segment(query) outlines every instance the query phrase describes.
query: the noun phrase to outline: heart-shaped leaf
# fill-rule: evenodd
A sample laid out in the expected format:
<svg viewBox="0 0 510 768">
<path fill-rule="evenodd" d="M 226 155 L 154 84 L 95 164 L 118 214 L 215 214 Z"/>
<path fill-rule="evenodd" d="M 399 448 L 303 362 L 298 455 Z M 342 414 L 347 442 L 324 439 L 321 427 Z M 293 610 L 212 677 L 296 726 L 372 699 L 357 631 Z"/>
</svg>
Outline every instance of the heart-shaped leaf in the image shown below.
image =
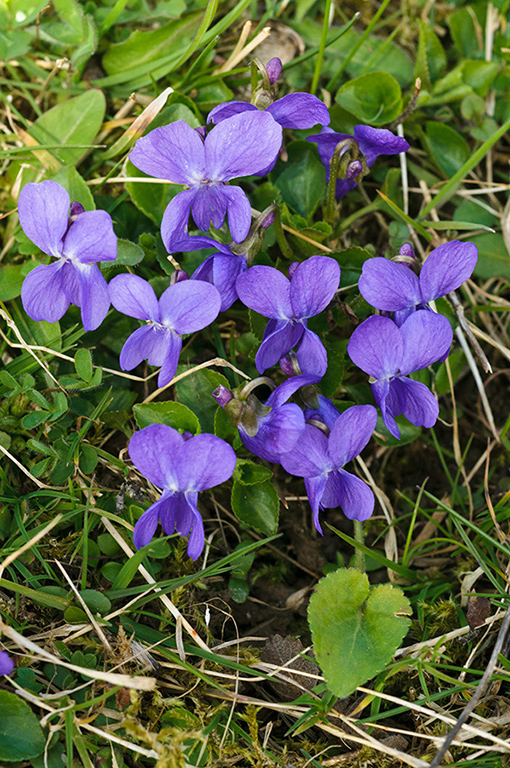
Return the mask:
<svg viewBox="0 0 510 768">
<path fill-rule="evenodd" d="M 355 569 L 340 569 L 329 574 L 320 581 L 310 601 L 308 615 L 316 657 L 322 669 L 327 685 L 336 696 L 345 697 L 352 693 L 358 685 L 365 683 L 383 669 L 407 633 L 410 623 L 408 616 L 411 612 L 410 603 L 401 590 L 388 584 L 370 587 L 367 575 Z"/>
</svg>

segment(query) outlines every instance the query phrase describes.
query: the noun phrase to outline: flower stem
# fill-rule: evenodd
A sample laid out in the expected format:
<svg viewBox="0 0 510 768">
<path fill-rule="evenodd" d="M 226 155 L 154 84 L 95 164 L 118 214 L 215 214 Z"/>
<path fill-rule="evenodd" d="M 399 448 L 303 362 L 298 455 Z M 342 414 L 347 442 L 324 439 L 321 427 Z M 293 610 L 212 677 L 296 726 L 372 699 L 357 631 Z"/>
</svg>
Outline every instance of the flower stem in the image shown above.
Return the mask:
<svg viewBox="0 0 510 768">
<path fill-rule="evenodd" d="M 356 548 L 355 553 L 355 559 L 354 564 L 356 569 L 365 574 L 365 559 L 364 552 L 360 549 Z M 361 544 L 365 543 L 364 542 L 364 530 L 362 521 L 354 520 L 354 528 L 355 540 Z"/>
<path fill-rule="evenodd" d="M 288 259 L 293 259 L 293 251 L 286 238 L 283 230 L 281 218 L 281 213 L 278 205 L 275 209 L 274 229 L 277 242 L 281 250 L 284 257 Z"/>
</svg>

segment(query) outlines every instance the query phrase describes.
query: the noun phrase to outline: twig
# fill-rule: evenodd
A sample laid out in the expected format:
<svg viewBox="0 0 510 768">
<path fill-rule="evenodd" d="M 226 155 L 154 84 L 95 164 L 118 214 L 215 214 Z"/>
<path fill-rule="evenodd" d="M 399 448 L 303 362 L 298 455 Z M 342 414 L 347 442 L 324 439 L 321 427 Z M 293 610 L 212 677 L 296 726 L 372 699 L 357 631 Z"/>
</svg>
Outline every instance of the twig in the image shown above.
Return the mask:
<svg viewBox="0 0 510 768">
<path fill-rule="evenodd" d="M 473 695 L 458 719 L 455 725 L 445 739 L 442 746 L 437 753 L 434 759 L 430 765 L 430 768 L 438 768 L 442 760 L 454 739 L 478 703 L 485 691 L 492 675 L 502 648 L 508 630 L 510 626 L 510 607 L 506 612 L 490 659 L 486 669 Z"/>
</svg>

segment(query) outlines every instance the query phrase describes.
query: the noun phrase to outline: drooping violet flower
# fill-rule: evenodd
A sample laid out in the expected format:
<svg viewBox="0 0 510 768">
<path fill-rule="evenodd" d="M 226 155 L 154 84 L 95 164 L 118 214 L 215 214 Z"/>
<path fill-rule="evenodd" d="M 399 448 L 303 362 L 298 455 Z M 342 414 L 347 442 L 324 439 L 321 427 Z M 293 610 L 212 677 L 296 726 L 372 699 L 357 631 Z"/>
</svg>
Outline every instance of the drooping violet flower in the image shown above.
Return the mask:
<svg viewBox="0 0 510 768">
<path fill-rule="evenodd" d="M 4 651 L 0 651 L 0 675 L 7 675 L 11 674 L 14 669 L 15 665 L 8 653 Z"/>
<path fill-rule="evenodd" d="M 412 425 L 432 427 L 436 422 L 439 411 L 437 400 L 424 384 L 409 378 L 410 373 L 423 369 L 447 355 L 451 345 L 453 336 L 451 327 L 446 317 L 427 311 L 419 310 L 414 313 L 399 328 L 389 317 L 371 316 L 355 329 L 347 346 L 348 355 L 357 366 L 370 375 L 372 390 L 376 403 L 380 407 L 384 423 L 392 435 L 400 439 L 400 433 L 395 420 L 396 416 L 403 414 Z"/>
<path fill-rule="evenodd" d="M 407 317 L 418 309 L 428 309 L 427 304 L 459 288 L 471 275 L 477 262 L 477 248 L 473 243 L 461 241 L 451 241 L 434 249 L 424 263 L 418 276 L 407 266 L 378 256 L 365 261 L 359 283 L 359 289 L 366 301 L 377 309 L 394 312 L 393 319 L 400 327 Z"/>
<path fill-rule="evenodd" d="M 253 267 L 238 277 L 236 286 L 239 297 L 246 306 L 270 319 L 266 327 L 263 340 L 254 360 L 259 374 L 276 363 L 297 344 L 296 355 L 301 371 L 323 377 L 327 367 L 327 356 L 325 348 L 317 335 L 307 328 L 307 319 L 321 313 L 330 302 L 339 286 L 340 270 L 337 262 L 329 257 L 313 256 L 297 266 L 290 281 L 277 269 L 262 265 Z"/>
<path fill-rule="evenodd" d="M 407 151 L 409 147 L 408 142 L 403 138 L 395 135 L 387 129 L 379 129 L 364 125 L 356 125 L 354 129 L 354 135 L 337 133 L 328 127 L 323 127 L 321 133 L 307 137 L 307 141 L 316 142 L 318 146 L 319 155 L 326 168 L 328 181 L 331 161 L 335 150 L 338 143 L 346 139 L 356 139 L 360 151 L 365 157 L 367 167 L 370 168 L 379 155 L 392 155 Z M 341 198 L 349 191 L 355 188 L 358 182 L 353 178 L 355 171 L 353 167 L 345 179 L 338 179 L 336 185 L 336 197 Z"/>
<path fill-rule="evenodd" d="M 242 188 L 226 184 L 232 179 L 250 175 L 263 175 L 266 168 L 274 162 L 281 146 L 282 128 L 268 115 L 257 111 L 253 113 L 237 115 L 217 126 L 204 138 L 183 120 L 155 129 L 137 141 L 129 158 L 134 165 L 147 174 L 189 187 L 175 196 L 164 213 L 161 230 L 162 238 L 166 246 L 187 235 L 188 220 L 190 212 L 199 230 L 207 231 L 211 224 L 217 229 L 223 225 L 226 215 L 233 240 L 238 243 L 247 236 L 251 220 L 251 209 L 249 201 Z"/>
<path fill-rule="evenodd" d="M 265 113 L 270 114 L 273 119 L 285 129 L 309 129 L 318 124 L 325 126 L 330 123 L 330 116 L 326 106 L 314 95 L 299 92 L 290 94 L 276 100 L 264 109 Z M 249 112 L 256 112 L 263 108 L 262 106 L 241 101 L 230 101 L 219 105 L 210 112 L 207 119 L 208 123 L 218 124 L 234 115 Z"/>
<path fill-rule="evenodd" d="M 141 277 L 130 274 L 122 274 L 113 278 L 109 285 L 111 302 L 116 309 L 124 314 L 146 321 L 147 324 L 133 332 L 124 344 L 120 356 L 120 365 L 123 370 L 131 370 L 144 360 L 148 360 L 149 365 L 161 366 L 157 386 L 162 387 L 171 381 L 176 371 L 182 344 L 181 335 L 195 332 L 202 329 L 214 321 L 220 310 L 221 298 L 215 287 L 206 282 L 186 280 L 174 284 L 167 288 L 158 300 L 152 286 Z"/>
<path fill-rule="evenodd" d="M 71 203 L 68 192 L 57 182 L 47 180 L 39 183 L 28 183 L 22 188 L 18 202 L 19 221 L 24 233 L 45 253 L 58 259 L 50 265 L 41 265 L 32 270 L 24 280 L 21 293 L 24 309 L 31 318 L 38 321 L 56 322 L 62 318 L 71 303 L 79 306 L 85 331 L 97 329 L 106 316 L 110 305 L 107 284 L 96 262 L 116 260 L 117 254 L 117 239 L 114 232 L 110 215 L 105 210 L 85 211 L 79 203 Z"/>
<path fill-rule="evenodd" d="M 263 406 L 251 393 L 254 382 L 249 385 L 250 393 L 244 402 L 236 399 L 224 387 L 220 387 L 212 394 L 218 403 L 230 413 L 234 412 L 239 417 L 235 419 L 243 445 L 255 455 L 272 463 L 279 463 L 282 455 L 291 450 L 300 438 L 305 427 L 305 422 L 302 408 L 294 403 L 288 403 L 289 398 L 296 393 L 299 388 L 317 383 L 320 377 L 304 374 L 300 374 L 284 382 L 273 391 Z"/>
<path fill-rule="evenodd" d="M 202 518 L 197 508 L 198 492 L 219 485 L 231 477 L 236 463 L 236 454 L 228 444 L 218 437 L 208 434 L 201 434 L 187 439 L 176 430 L 166 425 L 153 424 L 133 434 L 129 444 L 129 455 L 134 465 L 150 482 L 163 490 L 161 498 L 146 510 L 135 525 L 133 540 L 137 549 L 149 543 L 155 534 L 159 520 L 167 536 L 177 531 L 182 537 L 191 533 L 188 544 L 188 555 L 195 561 L 200 555 L 204 546 L 204 531 Z"/>
<path fill-rule="evenodd" d="M 245 254 L 234 254 L 227 245 L 222 245 L 218 252 L 207 257 L 204 261 L 193 273 L 190 279 L 204 281 L 214 285 L 220 294 L 221 300 L 220 312 L 227 311 L 238 297 L 236 286 L 236 282 L 239 275 L 248 270 L 247 258 Z"/>
<path fill-rule="evenodd" d="M 343 466 L 356 457 L 367 444 L 375 428 L 377 420 L 377 411 L 372 405 L 352 406 L 335 419 L 329 438 L 319 429 L 307 424 L 303 433 L 292 450 L 281 458 L 281 463 L 285 470 L 291 474 L 304 477 L 306 490 L 312 508 L 315 527 L 322 535 L 322 530 L 319 520 L 319 510 L 323 508 L 332 508 L 340 506 L 348 519 L 365 520 L 371 516 L 374 506 L 374 496 L 369 487 L 359 478 L 343 469 Z"/>
</svg>

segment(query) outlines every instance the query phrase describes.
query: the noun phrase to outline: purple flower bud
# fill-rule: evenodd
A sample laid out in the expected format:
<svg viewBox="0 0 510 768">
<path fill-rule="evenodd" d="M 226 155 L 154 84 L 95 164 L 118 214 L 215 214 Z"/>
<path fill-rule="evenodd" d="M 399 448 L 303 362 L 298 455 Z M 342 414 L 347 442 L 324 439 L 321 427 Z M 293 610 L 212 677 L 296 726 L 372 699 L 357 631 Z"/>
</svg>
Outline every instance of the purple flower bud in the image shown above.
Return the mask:
<svg viewBox="0 0 510 768">
<path fill-rule="evenodd" d="M 408 257 L 416 258 L 414 250 L 412 244 L 408 242 L 406 242 L 401 245 L 399 252 L 399 255 L 402 255 Z"/>
<path fill-rule="evenodd" d="M 280 359 L 279 364 L 281 369 L 287 376 L 291 377 L 297 375 L 301 373 L 296 357 L 294 353 L 289 353 Z"/>
<path fill-rule="evenodd" d="M 282 69 L 282 61 L 278 57 L 274 57 L 267 63 L 266 68 L 269 79 L 272 85 L 276 84 L 280 76 Z"/>
<path fill-rule="evenodd" d="M 186 271 L 182 270 L 177 270 L 170 276 L 170 286 L 184 281 L 189 280 L 189 276 Z"/>
<path fill-rule="evenodd" d="M 70 209 L 70 218 L 73 218 L 85 212 L 84 206 L 78 202 L 71 202 Z"/>
<path fill-rule="evenodd" d="M 288 272 L 289 272 L 289 278 L 291 281 L 293 277 L 300 263 L 301 262 L 295 261 L 290 264 Z"/>
<path fill-rule="evenodd" d="M 353 180 L 362 173 L 363 169 L 362 161 L 358 160 L 353 160 L 355 161 L 350 162 L 347 168 L 345 178 L 347 180 Z"/>
<path fill-rule="evenodd" d="M 262 221 L 261 226 L 266 229 L 274 223 L 275 219 L 275 213 L 273 210 L 272 212 L 268 214 L 266 218 Z"/>
<path fill-rule="evenodd" d="M 11 673 L 14 669 L 15 665 L 11 658 L 9 657 L 8 653 L 4 651 L 0 651 L 0 675 L 7 675 Z"/>
<path fill-rule="evenodd" d="M 212 393 L 213 397 L 219 405 L 224 409 L 225 405 L 233 399 L 232 393 L 225 386 L 221 385 Z"/>
</svg>

